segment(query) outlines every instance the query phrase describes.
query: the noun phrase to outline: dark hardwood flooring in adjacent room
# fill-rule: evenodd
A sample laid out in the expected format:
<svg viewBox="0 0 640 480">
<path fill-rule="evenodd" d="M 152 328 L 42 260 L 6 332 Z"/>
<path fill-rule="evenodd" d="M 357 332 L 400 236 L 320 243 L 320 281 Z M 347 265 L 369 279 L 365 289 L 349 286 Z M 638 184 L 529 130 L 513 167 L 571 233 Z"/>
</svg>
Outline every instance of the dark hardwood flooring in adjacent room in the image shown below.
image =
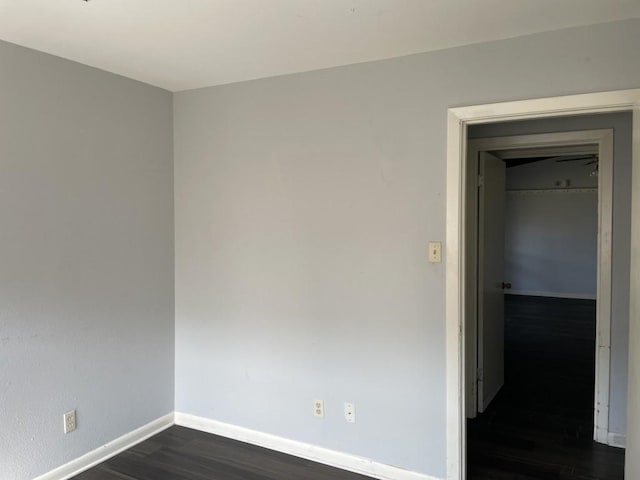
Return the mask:
<svg viewBox="0 0 640 480">
<path fill-rule="evenodd" d="M 178 426 L 173 426 L 124 452 L 73 478 L 73 480 L 325 480 L 373 480 L 367 477 L 295 457 L 240 442 Z"/>
<path fill-rule="evenodd" d="M 622 480 L 624 476 L 624 450 L 593 443 L 593 421 L 595 342 L 595 301 L 514 296 L 505 296 L 505 385 L 484 414 L 468 422 L 468 480 Z"/>
</svg>

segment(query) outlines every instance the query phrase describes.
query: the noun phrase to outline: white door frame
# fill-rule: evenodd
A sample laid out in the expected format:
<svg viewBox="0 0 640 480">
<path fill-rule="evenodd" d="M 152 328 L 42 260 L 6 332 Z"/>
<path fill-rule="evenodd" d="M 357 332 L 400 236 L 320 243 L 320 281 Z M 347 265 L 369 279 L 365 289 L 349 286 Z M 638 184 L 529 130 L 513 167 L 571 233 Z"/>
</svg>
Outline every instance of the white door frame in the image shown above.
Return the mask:
<svg viewBox="0 0 640 480">
<path fill-rule="evenodd" d="M 477 390 L 473 373 L 477 367 L 477 341 L 478 301 L 477 268 L 478 262 L 476 246 L 478 241 L 477 159 L 480 152 L 489 151 L 519 150 L 524 152 L 517 158 L 540 156 L 539 149 L 544 148 L 547 155 L 552 155 L 561 150 L 568 151 L 570 147 L 594 146 L 599 156 L 598 175 L 598 219 L 597 266 L 596 358 L 594 408 L 594 440 L 607 445 L 610 441 L 608 433 L 611 324 L 612 243 L 613 193 L 613 148 L 614 134 L 613 129 L 592 130 L 473 139 L 468 141 L 467 170 L 465 182 L 467 186 L 466 213 L 467 234 L 466 239 L 467 271 L 466 298 L 466 346 L 469 356 L 466 368 L 468 394 L 466 417 L 475 417 L 477 407 Z"/>
<path fill-rule="evenodd" d="M 640 411 L 630 406 L 640 405 L 640 89 L 576 95 L 454 108 L 448 110 L 446 207 L 446 330 L 447 480 L 466 480 L 465 348 L 466 292 L 467 273 L 464 267 L 468 259 L 468 253 L 464 243 L 467 227 L 463 222 L 466 217 L 466 194 L 464 180 L 467 174 L 467 127 L 472 124 L 573 115 L 623 111 L 633 111 L 631 256 L 629 342 L 628 403 L 625 474 L 626 478 L 640 478 Z"/>
</svg>

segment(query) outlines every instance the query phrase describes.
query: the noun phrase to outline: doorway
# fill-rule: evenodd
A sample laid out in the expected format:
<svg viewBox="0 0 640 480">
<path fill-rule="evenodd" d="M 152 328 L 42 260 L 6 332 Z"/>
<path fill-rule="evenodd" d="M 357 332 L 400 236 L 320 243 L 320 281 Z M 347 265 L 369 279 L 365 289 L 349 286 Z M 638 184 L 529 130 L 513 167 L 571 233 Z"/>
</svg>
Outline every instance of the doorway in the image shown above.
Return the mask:
<svg viewBox="0 0 640 480">
<path fill-rule="evenodd" d="M 596 332 L 598 343 L 596 359 L 596 401 L 594 409 L 598 414 L 595 424 L 602 433 L 608 431 L 610 333 L 611 329 L 611 281 L 613 185 L 613 131 L 608 129 L 558 133 L 499 137 L 470 140 L 468 150 L 466 237 L 467 267 L 466 288 L 467 292 L 465 337 L 466 341 L 466 411 L 468 417 L 474 417 L 478 406 L 490 402 L 503 382 L 500 371 L 487 370 L 482 364 L 484 351 L 478 351 L 477 345 L 482 345 L 483 309 L 487 309 L 485 298 L 491 298 L 494 304 L 488 306 L 494 309 L 487 320 L 495 320 L 498 324 L 487 325 L 490 331 L 503 330 L 503 321 L 500 317 L 503 303 L 503 281 L 503 268 L 499 267 L 487 279 L 487 272 L 480 272 L 477 265 L 492 264 L 504 258 L 504 233 L 484 232 L 503 238 L 497 254 L 490 262 L 485 262 L 477 253 L 483 250 L 496 252 L 496 248 L 488 249 L 481 248 L 486 239 L 476 233 L 486 228 L 480 216 L 486 208 L 479 201 L 479 183 L 488 183 L 478 170 L 480 157 L 490 152 L 502 156 L 490 163 L 496 171 L 501 160 L 535 158 L 540 156 L 561 157 L 568 155 L 598 155 L 597 194 L 598 225 L 597 258 L 597 280 L 596 295 L 597 301 Z M 500 226 L 504 229 L 504 218 L 495 223 L 496 209 L 504 211 L 505 185 L 502 179 L 502 187 L 481 187 L 484 191 L 502 188 L 502 197 L 491 200 L 494 204 L 486 207 L 492 210 L 492 215 L 483 217 L 493 221 L 492 230 Z M 488 384 L 483 395 L 477 395 L 477 370 L 482 369 L 483 383 Z M 488 359 L 494 370 L 500 370 L 503 359 Z M 606 434 L 593 438 L 602 443 L 607 443 Z M 501 165 L 502 175 L 506 175 L 506 163 Z M 486 290 L 485 295 L 478 295 L 478 290 Z M 564 189 L 570 185 L 559 185 Z M 490 158 L 483 158 L 485 164 Z"/>
<path fill-rule="evenodd" d="M 554 478 L 562 473 L 568 478 L 621 479 L 624 462 L 623 450 L 594 445 L 592 439 L 603 444 L 612 443 L 608 434 L 611 312 L 611 251 L 613 170 L 613 129 L 469 140 L 468 249 L 477 252 L 475 273 L 468 277 L 467 292 L 476 291 L 475 301 L 469 301 L 466 327 L 467 397 L 469 479 L 493 479 L 502 474 L 529 474 L 528 478 Z M 598 455 L 601 461 L 595 468 L 590 455 Z"/>
<path fill-rule="evenodd" d="M 516 120 L 554 118 L 558 116 L 629 111 L 634 112 L 633 149 L 632 163 L 634 167 L 631 182 L 631 204 L 634 209 L 640 209 L 640 140 L 640 90 L 628 90 L 520 101 L 497 104 L 453 108 L 449 110 L 447 158 L 447 260 L 446 283 L 447 367 L 447 480 L 464 480 L 466 476 L 466 360 L 465 355 L 467 308 L 468 253 L 464 240 L 468 227 L 466 223 L 466 199 L 468 194 L 464 180 L 468 174 L 466 137 L 469 126 Z M 634 246 L 631 256 L 629 286 L 629 334 L 626 340 L 629 346 L 628 405 L 640 404 L 640 379 L 637 372 L 640 362 L 640 256 Z M 625 463 L 626 478 L 640 478 L 640 438 L 640 412 L 629 408 L 627 420 L 627 453 Z M 632 245 L 640 245 L 640 216 L 635 213 L 631 217 L 630 236 Z"/>
</svg>

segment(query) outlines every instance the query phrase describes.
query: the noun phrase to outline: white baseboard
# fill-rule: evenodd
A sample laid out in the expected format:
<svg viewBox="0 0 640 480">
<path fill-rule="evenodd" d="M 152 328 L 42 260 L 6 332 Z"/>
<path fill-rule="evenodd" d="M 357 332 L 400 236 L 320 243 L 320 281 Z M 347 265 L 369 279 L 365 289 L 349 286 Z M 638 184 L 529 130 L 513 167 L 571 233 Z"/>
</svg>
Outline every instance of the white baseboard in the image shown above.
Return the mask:
<svg viewBox="0 0 640 480">
<path fill-rule="evenodd" d="M 88 453 L 38 477 L 33 480 L 66 480 L 108 459 L 166 429 L 174 424 L 214 434 L 288 454 L 356 473 L 384 480 L 441 480 L 431 476 L 376 462 L 365 458 L 312 445 L 241 427 L 183 413 L 177 412 L 165 415 Z"/>
<path fill-rule="evenodd" d="M 607 439 L 607 445 L 620 448 L 626 448 L 626 435 L 612 432 L 608 432 Z"/>
<path fill-rule="evenodd" d="M 508 295 L 517 295 L 528 296 L 545 297 L 560 298 L 573 299 L 577 299 L 596 300 L 596 295 L 594 294 L 559 293 L 555 292 L 533 291 L 526 290 L 516 290 L 510 289 L 503 292 Z"/>
<path fill-rule="evenodd" d="M 175 412 L 175 424 L 255 445 L 349 471 L 383 480 L 439 480 L 431 476 L 380 463 L 361 457 L 320 447 L 225 423 L 184 413 Z"/>
<path fill-rule="evenodd" d="M 174 424 L 174 414 L 172 412 L 122 436 L 88 453 L 38 477 L 33 480 L 66 480 L 110 458 L 160 432 L 168 428 Z"/>
</svg>

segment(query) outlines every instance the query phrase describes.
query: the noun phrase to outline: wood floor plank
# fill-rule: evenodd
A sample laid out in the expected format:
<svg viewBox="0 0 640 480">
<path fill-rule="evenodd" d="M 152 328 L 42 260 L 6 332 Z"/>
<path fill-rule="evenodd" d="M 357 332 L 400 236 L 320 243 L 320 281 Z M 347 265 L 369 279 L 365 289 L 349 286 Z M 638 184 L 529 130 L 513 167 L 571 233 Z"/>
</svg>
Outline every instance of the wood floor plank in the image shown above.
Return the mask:
<svg viewBox="0 0 640 480">
<path fill-rule="evenodd" d="M 116 472 L 112 471 L 101 466 L 92 469 L 82 474 L 83 480 L 136 480 L 132 477 Z"/>
<path fill-rule="evenodd" d="M 74 480 L 301 480 L 373 480 L 368 477 L 349 472 L 300 458 L 237 441 L 177 426 L 173 426 L 124 452 L 75 477 Z"/>
<path fill-rule="evenodd" d="M 595 443 L 593 439 L 593 407 L 595 372 L 595 301 L 556 299 L 536 297 L 507 296 L 505 307 L 505 385 L 485 413 L 468 422 L 468 480 L 623 480 L 624 450 Z"/>
</svg>

